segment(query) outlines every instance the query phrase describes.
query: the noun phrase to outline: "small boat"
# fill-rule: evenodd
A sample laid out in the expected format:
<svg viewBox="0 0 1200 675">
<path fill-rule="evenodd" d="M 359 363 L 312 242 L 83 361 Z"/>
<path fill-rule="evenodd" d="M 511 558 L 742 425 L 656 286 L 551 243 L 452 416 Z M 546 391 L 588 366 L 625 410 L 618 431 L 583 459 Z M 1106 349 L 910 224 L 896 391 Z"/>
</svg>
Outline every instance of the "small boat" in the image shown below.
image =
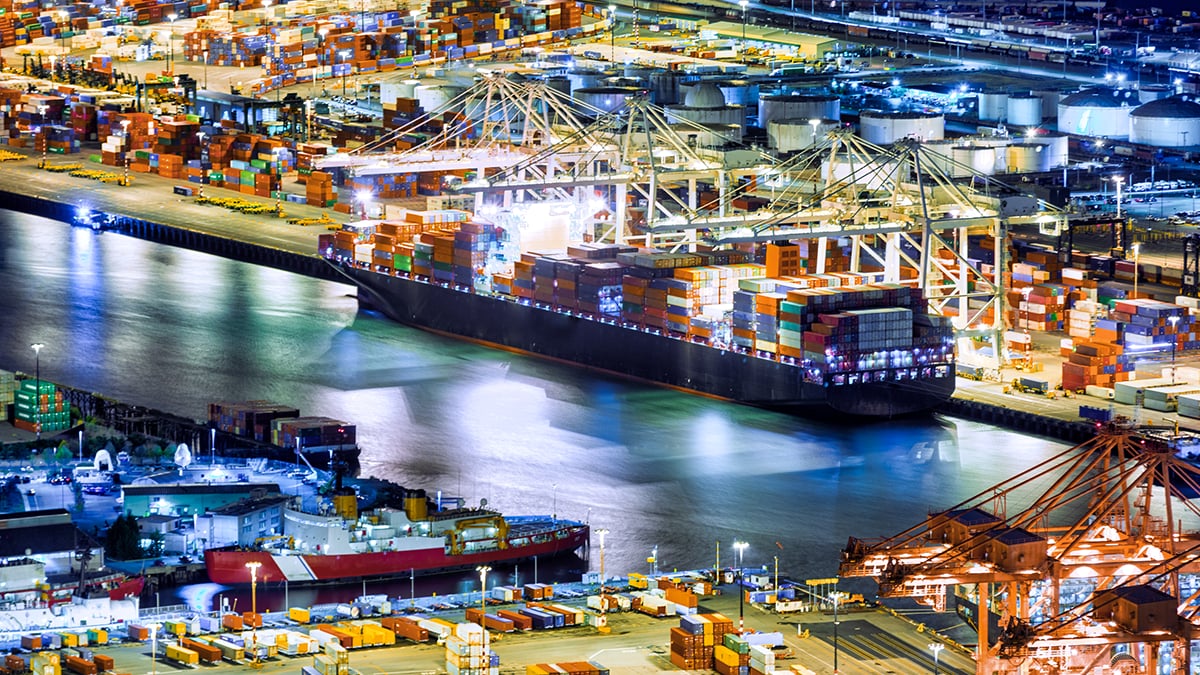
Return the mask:
<svg viewBox="0 0 1200 675">
<path fill-rule="evenodd" d="M 87 227 L 95 231 L 102 231 L 114 228 L 116 220 L 111 214 L 105 214 L 85 206 L 79 206 L 76 211 L 71 224 L 81 227 Z"/>
</svg>

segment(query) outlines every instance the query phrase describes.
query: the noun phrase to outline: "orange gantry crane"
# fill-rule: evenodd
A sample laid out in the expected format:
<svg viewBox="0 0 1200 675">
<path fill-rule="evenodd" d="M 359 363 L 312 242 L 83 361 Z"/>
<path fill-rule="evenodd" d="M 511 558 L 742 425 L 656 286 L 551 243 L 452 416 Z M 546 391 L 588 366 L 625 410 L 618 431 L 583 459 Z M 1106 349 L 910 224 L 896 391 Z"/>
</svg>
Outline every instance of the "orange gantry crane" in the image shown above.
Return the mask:
<svg viewBox="0 0 1200 675">
<path fill-rule="evenodd" d="M 937 512 L 918 525 L 885 540 L 850 539 L 841 557 L 840 576 L 876 578 L 881 598 L 912 598 L 943 612 L 954 586 L 970 592 L 977 601 L 977 673 L 981 675 L 1192 674 L 1191 639 L 1200 638 L 1200 505 L 1190 501 L 1200 495 L 1200 469 L 1179 456 L 1178 430 L 1139 427 L 1121 418 L 1098 427 L 1095 437 L 944 511 Z M 998 634 L 993 635 L 986 616 L 997 615 Z M 1009 512 L 1009 502 L 1022 505 Z"/>
</svg>

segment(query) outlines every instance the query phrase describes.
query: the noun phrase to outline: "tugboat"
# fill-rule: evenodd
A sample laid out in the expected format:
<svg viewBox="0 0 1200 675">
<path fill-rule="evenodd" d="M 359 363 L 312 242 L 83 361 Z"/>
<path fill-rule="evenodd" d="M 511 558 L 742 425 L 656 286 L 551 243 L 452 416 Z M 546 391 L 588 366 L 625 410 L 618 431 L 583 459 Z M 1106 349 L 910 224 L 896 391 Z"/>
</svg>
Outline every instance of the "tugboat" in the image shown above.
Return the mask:
<svg viewBox="0 0 1200 675">
<path fill-rule="evenodd" d="M 77 208 L 71 224 L 81 227 L 86 227 L 98 232 L 114 228 L 116 223 L 116 218 L 110 214 L 105 214 L 82 205 Z"/>
</svg>

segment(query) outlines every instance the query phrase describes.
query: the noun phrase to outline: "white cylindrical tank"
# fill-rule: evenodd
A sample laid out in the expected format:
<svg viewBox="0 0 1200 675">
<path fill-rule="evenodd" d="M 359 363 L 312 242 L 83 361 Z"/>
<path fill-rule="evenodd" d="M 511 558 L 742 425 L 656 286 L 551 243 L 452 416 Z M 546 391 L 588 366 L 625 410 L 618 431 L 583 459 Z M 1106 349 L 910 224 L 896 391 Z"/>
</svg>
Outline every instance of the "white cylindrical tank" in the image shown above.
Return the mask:
<svg viewBox="0 0 1200 675">
<path fill-rule="evenodd" d="M 582 106 L 589 106 L 604 112 L 611 112 L 621 107 L 628 98 L 637 94 L 641 90 L 631 87 L 587 87 L 574 90 L 571 97 Z M 592 110 L 585 107 L 584 114 L 595 114 Z"/>
<path fill-rule="evenodd" d="M 1043 101 L 1040 96 L 1029 94 L 1024 95 L 1009 95 L 1007 102 L 1006 120 L 1008 125 L 1025 126 L 1039 126 L 1042 122 L 1042 113 Z"/>
<path fill-rule="evenodd" d="M 417 85 L 414 89 L 414 93 L 419 105 L 425 112 L 430 113 L 442 109 L 462 94 L 464 89 L 457 86 L 441 84 Z"/>
<path fill-rule="evenodd" d="M 959 142 L 949 139 L 931 140 L 922 142 L 922 146 L 925 151 L 921 158 L 922 163 L 932 165 L 931 169 L 944 175 L 953 176 L 953 148 Z"/>
<path fill-rule="evenodd" d="M 1042 98 L 1042 110 L 1043 118 L 1057 119 L 1058 105 L 1064 94 L 1058 89 L 1036 89 L 1033 94 L 1037 95 Z"/>
<path fill-rule="evenodd" d="M 831 159 L 825 159 L 822 163 L 822 176 L 831 176 L 833 181 L 851 183 L 857 185 L 861 185 L 866 189 L 881 189 L 890 178 L 896 175 L 898 168 L 894 160 L 875 159 L 867 157 L 839 155 Z"/>
<path fill-rule="evenodd" d="M 1200 144 L 1200 103 L 1187 96 L 1175 96 L 1146 103 L 1138 107 L 1130 114 L 1131 130 L 1131 141 L 1150 145 L 1166 147 L 1180 147 Z"/>
<path fill-rule="evenodd" d="M 602 71 L 590 69 L 577 69 L 568 72 L 567 75 L 571 83 L 571 90 L 596 87 L 600 85 L 606 74 Z"/>
<path fill-rule="evenodd" d="M 380 99 L 382 103 L 394 103 L 398 99 L 415 99 L 415 88 L 420 82 L 416 80 L 404 80 L 397 82 L 386 82 L 380 83 Z"/>
<path fill-rule="evenodd" d="M 860 114 L 860 129 L 859 134 L 864 140 L 880 145 L 888 145 L 905 138 L 917 138 L 923 140 L 936 140 L 944 138 L 945 123 L 943 115 L 930 113 L 865 111 Z"/>
<path fill-rule="evenodd" d="M 1069 136 L 1059 133 L 1048 133 L 1027 138 L 1027 142 L 1044 146 L 1041 164 L 1049 169 L 1067 166 L 1069 149 Z"/>
<path fill-rule="evenodd" d="M 650 101 L 659 106 L 673 105 L 679 102 L 680 96 L 681 82 L 685 75 L 684 71 L 672 70 L 654 72 L 649 78 Z"/>
<path fill-rule="evenodd" d="M 1009 173 L 1026 173 L 1047 171 L 1051 168 L 1045 163 L 1045 158 L 1049 157 L 1045 145 L 1037 143 L 1015 143 L 1008 146 L 1007 151 L 1007 165 Z"/>
<path fill-rule="evenodd" d="M 767 127 L 767 132 L 769 147 L 779 152 L 790 152 L 810 147 L 821 142 L 829 132 L 839 127 L 841 122 L 832 120 L 784 119 L 782 120 L 772 120 Z"/>
<path fill-rule="evenodd" d="M 1174 93 L 1173 88 L 1163 85 L 1152 84 L 1139 87 L 1138 92 L 1139 102 L 1144 103 L 1169 97 Z"/>
<path fill-rule="evenodd" d="M 1115 90 L 1104 88 L 1089 89 L 1066 96 L 1058 105 L 1058 129 L 1065 133 L 1078 134 L 1117 139 L 1127 138 L 1129 134 L 1129 114 L 1138 101 L 1133 90 Z"/>
<path fill-rule="evenodd" d="M 716 84 L 725 98 L 726 104 L 746 106 L 756 104 L 759 98 L 759 84 L 746 80 L 732 80 L 716 81 Z"/>
<path fill-rule="evenodd" d="M 745 124 L 745 108 L 737 105 L 728 105 L 720 89 L 713 82 L 702 82 L 695 86 L 687 87 L 683 105 L 666 106 L 666 114 L 668 122 L 673 124 L 682 121 L 689 121 L 707 125 Z"/>
<path fill-rule="evenodd" d="M 793 119 L 817 119 L 840 120 L 840 99 L 836 96 L 821 94 L 801 94 L 793 93 L 761 96 L 758 102 L 758 116 L 759 126 L 765 129 L 772 120 Z"/>
<path fill-rule="evenodd" d="M 952 175 L 959 177 L 982 175 L 986 176 L 994 173 L 996 163 L 995 156 L 996 150 L 992 147 L 968 145 L 952 147 L 952 158 L 954 162 Z"/>
<path fill-rule="evenodd" d="M 1007 113 L 1007 103 L 1009 96 L 1007 93 L 997 92 L 981 92 L 977 94 L 978 108 L 978 116 L 981 121 L 1002 121 Z"/>
<path fill-rule="evenodd" d="M 731 143 L 740 143 L 742 138 L 743 128 L 739 125 L 734 124 L 728 125 L 708 125 L 676 124 L 672 126 L 672 130 L 691 147 L 722 147 Z"/>
</svg>

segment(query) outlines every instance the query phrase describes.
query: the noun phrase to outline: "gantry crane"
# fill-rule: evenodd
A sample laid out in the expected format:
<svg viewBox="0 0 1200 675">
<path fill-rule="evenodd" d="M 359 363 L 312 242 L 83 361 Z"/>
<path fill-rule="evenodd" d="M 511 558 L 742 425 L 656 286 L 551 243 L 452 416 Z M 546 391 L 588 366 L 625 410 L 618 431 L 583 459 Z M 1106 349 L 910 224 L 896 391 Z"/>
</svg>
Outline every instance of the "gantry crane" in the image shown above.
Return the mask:
<svg viewBox="0 0 1200 675">
<path fill-rule="evenodd" d="M 1116 673 L 1191 673 L 1190 641 L 1200 636 L 1200 592 L 1194 576 L 1200 571 L 1200 507 L 1188 500 L 1200 493 L 1200 469 L 1177 456 L 1178 430 L 1139 428 L 1123 418 L 1100 427 L 1095 437 L 944 511 L 897 535 L 876 542 L 851 537 L 842 556 L 841 575 L 877 579 L 880 597 L 909 597 L 944 612 L 949 588 L 967 586 L 977 599 L 977 673 L 993 675 Z M 990 635 L 990 613 L 999 614 L 1000 635 Z M 1009 505 L 1028 498 L 1028 504 L 1009 512 Z"/>
</svg>

